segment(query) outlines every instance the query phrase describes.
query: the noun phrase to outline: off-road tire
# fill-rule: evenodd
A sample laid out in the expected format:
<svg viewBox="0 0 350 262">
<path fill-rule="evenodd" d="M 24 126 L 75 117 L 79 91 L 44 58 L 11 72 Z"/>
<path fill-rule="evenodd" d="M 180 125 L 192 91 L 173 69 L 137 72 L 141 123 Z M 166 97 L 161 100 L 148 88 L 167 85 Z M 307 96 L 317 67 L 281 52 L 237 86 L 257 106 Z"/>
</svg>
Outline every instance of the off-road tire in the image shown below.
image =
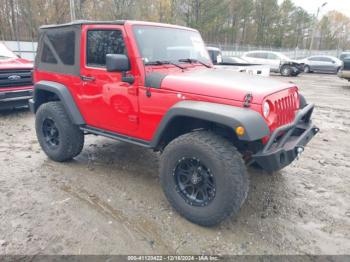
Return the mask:
<svg viewBox="0 0 350 262">
<path fill-rule="evenodd" d="M 36 113 L 36 119 L 35 124 L 37 137 L 41 147 L 48 157 L 53 160 L 59 162 L 69 161 L 76 156 L 82 151 L 84 144 L 84 135 L 77 125 L 74 125 L 71 121 L 64 108 L 61 102 L 49 102 L 41 105 Z M 58 131 L 59 137 L 59 143 L 56 148 L 52 148 L 45 139 L 43 128 L 43 124 L 46 119 L 53 121 Z"/>
<path fill-rule="evenodd" d="M 281 68 L 280 72 L 282 76 L 283 76 L 287 77 L 292 75 L 292 67 L 288 65 L 283 65 Z"/>
<path fill-rule="evenodd" d="M 197 131 L 180 136 L 172 141 L 164 150 L 161 156 L 160 163 L 160 179 L 163 190 L 168 200 L 175 210 L 191 222 L 204 226 L 213 226 L 219 223 L 231 215 L 238 213 L 247 196 L 249 188 L 249 182 L 244 162 L 241 155 L 230 141 L 216 134 L 209 131 Z M 179 160 L 186 157 L 187 158 L 195 157 L 201 160 L 212 172 L 216 186 L 215 190 L 216 192 L 215 196 L 207 206 L 192 206 L 179 194 L 174 177 L 175 168 Z"/>
</svg>

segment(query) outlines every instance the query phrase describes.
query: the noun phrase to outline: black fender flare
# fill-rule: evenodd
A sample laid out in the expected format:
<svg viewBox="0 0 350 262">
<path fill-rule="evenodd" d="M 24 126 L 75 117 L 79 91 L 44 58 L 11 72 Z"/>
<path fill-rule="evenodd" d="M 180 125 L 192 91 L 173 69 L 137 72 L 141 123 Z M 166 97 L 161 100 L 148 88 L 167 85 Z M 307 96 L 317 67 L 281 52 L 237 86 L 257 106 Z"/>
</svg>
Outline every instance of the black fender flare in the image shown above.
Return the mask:
<svg viewBox="0 0 350 262">
<path fill-rule="evenodd" d="M 34 107 L 33 109 L 35 113 L 42 103 L 43 103 L 40 98 L 40 93 L 43 91 L 54 93 L 59 99 L 62 103 L 70 119 L 74 124 L 79 125 L 84 125 L 85 121 L 78 108 L 68 88 L 62 84 L 56 82 L 50 81 L 38 81 L 34 86 Z"/>
<path fill-rule="evenodd" d="M 161 140 L 163 133 L 174 118 L 179 117 L 191 117 L 223 125 L 231 128 L 234 130 L 241 125 L 245 130 L 245 135 L 237 137 L 241 140 L 246 141 L 253 141 L 258 140 L 270 134 L 269 128 L 262 116 L 259 113 L 248 108 L 244 108 L 221 104 L 197 101 L 182 101 L 177 103 L 169 109 L 166 115 L 162 119 L 152 140 L 151 145 L 153 147 L 157 147 Z"/>
</svg>

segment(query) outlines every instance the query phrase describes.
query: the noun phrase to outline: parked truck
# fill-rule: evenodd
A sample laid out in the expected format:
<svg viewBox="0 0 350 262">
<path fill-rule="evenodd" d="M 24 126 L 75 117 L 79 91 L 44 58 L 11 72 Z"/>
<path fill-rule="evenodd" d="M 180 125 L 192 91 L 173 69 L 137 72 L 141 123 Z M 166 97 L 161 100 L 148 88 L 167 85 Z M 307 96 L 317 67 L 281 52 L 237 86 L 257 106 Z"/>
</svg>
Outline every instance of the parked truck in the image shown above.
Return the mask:
<svg viewBox="0 0 350 262">
<path fill-rule="evenodd" d="M 32 97 L 33 89 L 32 77 L 33 63 L 30 61 L 21 58 L 7 48 L 4 44 L 0 42 L 0 109 L 9 109 L 26 106 L 28 107 L 28 100 Z"/>
<path fill-rule="evenodd" d="M 67 24 L 41 27 L 34 73 L 35 86 L 34 97 L 30 102 L 31 109 L 36 115 L 35 125 L 38 140 L 44 152 L 54 161 L 63 162 L 76 157 L 83 149 L 85 135 L 94 134 L 134 144 L 160 152 L 160 181 L 166 197 L 174 208 L 187 219 L 200 225 L 211 226 L 238 212 L 247 197 L 249 186 L 246 166 L 255 163 L 268 172 L 274 172 L 287 166 L 303 151 L 305 146 L 319 130 L 310 122 L 314 106 L 307 103 L 294 84 L 214 68 L 199 32 L 193 29 L 173 25 L 131 21 L 114 21 L 106 22 L 80 21 Z"/>
</svg>

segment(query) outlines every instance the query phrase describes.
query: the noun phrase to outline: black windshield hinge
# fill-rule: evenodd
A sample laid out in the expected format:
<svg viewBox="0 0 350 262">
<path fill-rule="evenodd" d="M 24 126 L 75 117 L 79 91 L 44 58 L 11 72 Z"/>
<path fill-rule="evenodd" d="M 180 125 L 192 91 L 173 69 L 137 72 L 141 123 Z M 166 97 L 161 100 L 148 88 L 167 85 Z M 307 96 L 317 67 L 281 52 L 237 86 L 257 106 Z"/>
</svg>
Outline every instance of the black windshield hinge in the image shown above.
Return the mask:
<svg viewBox="0 0 350 262">
<path fill-rule="evenodd" d="M 243 106 L 246 107 L 250 107 L 250 103 L 251 103 L 253 97 L 252 93 L 248 93 L 245 95 L 244 102 Z"/>
</svg>

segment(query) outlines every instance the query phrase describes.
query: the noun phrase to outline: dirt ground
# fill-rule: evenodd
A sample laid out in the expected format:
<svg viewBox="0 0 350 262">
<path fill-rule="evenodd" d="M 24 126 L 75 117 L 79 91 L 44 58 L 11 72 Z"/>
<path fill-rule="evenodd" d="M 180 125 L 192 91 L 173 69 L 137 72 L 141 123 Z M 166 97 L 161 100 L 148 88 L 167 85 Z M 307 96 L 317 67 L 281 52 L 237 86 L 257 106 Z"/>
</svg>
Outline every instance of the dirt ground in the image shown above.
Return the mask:
<svg viewBox="0 0 350 262">
<path fill-rule="evenodd" d="M 100 137 L 88 136 L 82 154 L 72 162 L 61 164 L 49 160 L 41 150 L 37 142 L 34 129 L 34 116 L 27 110 L 0 112 L 0 254 L 210 254 L 350 254 L 350 84 L 332 75 L 309 74 L 293 78 L 280 78 L 284 81 L 295 81 L 309 102 L 317 104 L 313 121 L 321 128 L 321 132 L 311 141 L 300 160 L 273 176 L 254 170 L 249 170 L 251 184 L 249 196 L 238 215 L 213 228 L 206 228 L 195 225 L 182 218 L 170 207 L 161 190 L 158 175 L 158 155 L 146 149 Z"/>
</svg>

